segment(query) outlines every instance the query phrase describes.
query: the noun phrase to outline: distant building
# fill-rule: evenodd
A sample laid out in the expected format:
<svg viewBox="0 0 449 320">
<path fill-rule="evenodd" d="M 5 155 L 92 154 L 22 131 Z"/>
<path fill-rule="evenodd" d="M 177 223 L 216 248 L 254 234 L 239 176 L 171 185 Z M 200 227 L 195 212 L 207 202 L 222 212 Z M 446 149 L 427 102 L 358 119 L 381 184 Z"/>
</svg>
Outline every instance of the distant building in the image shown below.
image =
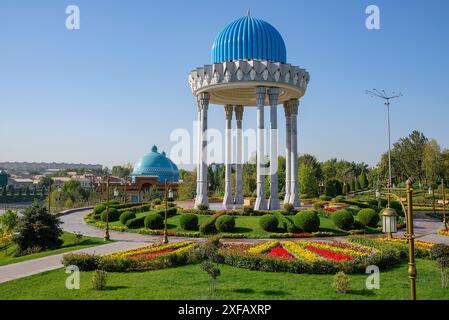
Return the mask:
<svg viewBox="0 0 449 320">
<path fill-rule="evenodd" d="M 0 187 L 4 187 L 8 185 L 8 175 L 5 170 L 0 170 Z"/>
</svg>

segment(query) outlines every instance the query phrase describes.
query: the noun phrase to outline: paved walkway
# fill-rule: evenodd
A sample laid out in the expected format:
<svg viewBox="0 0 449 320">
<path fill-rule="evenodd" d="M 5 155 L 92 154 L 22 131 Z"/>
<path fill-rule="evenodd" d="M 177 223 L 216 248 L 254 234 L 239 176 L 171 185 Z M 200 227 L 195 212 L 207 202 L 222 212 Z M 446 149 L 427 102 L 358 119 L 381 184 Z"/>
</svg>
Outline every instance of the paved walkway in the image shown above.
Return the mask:
<svg viewBox="0 0 449 320">
<path fill-rule="evenodd" d="M 40 258 L 3 266 L 0 267 L 0 283 L 3 283 L 12 280 L 56 269 L 63 267 L 61 260 L 66 253 L 62 253 L 54 255 Z M 81 253 L 81 252 L 93 254 L 98 254 L 102 255 L 124 250 L 145 246 L 147 244 L 143 242 L 114 242 L 108 244 L 74 251 L 71 253 Z"/>
</svg>

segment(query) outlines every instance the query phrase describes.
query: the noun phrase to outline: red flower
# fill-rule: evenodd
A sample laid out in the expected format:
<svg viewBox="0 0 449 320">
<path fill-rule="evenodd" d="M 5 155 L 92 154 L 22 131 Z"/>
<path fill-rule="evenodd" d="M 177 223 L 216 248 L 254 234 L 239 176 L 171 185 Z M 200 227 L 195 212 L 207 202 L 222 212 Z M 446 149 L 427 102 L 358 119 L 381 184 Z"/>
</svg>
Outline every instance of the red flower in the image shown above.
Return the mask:
<svg viewBox="0 0 449 320">
<path fill-rule="evenodd" d="M 308 245 L 306 248 L 311 251 L 327 259 L 332 260 L 340 261 L 345 260 L 352 260 L 353 258 L 351 255 L 333 252 L 329 250 L 322 249 L 315 247 L 312 245 Z"/>
<path fill-rule="evenodd" d="M 284 259 L 294 259 L 294 256 L 291 254 L 281 246 L 278 246 L 274 248 L 269 252 L 267 254 L 268 256 L 272 256 Z"/>
</svg>

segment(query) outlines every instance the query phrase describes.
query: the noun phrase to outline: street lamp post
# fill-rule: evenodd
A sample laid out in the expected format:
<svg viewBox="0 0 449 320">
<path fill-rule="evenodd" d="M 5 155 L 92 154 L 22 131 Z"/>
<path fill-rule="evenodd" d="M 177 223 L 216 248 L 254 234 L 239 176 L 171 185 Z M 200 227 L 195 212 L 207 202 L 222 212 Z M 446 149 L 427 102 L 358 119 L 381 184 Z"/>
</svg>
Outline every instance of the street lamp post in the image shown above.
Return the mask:
<svg viewBox="0 0 449 320">
<path fill-rule="evenodd" d="M 408 242 L 409 248 L 409 261 L 408 265 L 409 265 L 408 271 L 409 275 L 411 292 L 411 299 L 416 301 L 416 282 L 417 272 L 415 264 L 414 253 L 414 239 L 413 212 L 413 191 L 412 178 L 409 178 L 406 183 L 407 195 L 407 230 L 406 237 Z"/>
<path fill-rule="evenodd" d="M 385 90 L 380 91 L 376 89 L 372 89 L 374 90 L 366 90 L 366 94 L 368 94 L 372 97 L 376 97 L 380 98 L 384 100 L 384 104 L 387 108 L 387 114 L 388 136 L 388 144 L 389 146 L 388 151 L 388 155 L 389 177 L 389 184 L 388 182 L 389 193 L 391 193 L 392 181 L 391 155 L 391 140 L 390 117 L 390 100 L 403 96 L 400 92 L 397 96 L 393 91 L 393 94 L 390 96 L 386 94 Z M 390 205 L 390 197 L 388 197 L 388 208 Z"/>
<path fill-rule="evenodd" d="M 168 197 L 167 190 L 167 179 L 165 179 L 165 186 L 164 184 L 165 190 L 165 206 L 164 223 L 164 238 L 163 242 L 166 243 L 170 242 L 169 241 L 168 239 L 167 228 L 167 224 L 168 204 L 167 195 Z"/>
<path fill-rule="evenodd" d="M 449 229 L 448 228 L 446 217 L 446 199 L 444 179 L 441 180 L 442 189 L 443 207 L 443 221 L 445 230 Z"/>
<path fill-rule="evenodd" d="M 106 226 L 105 230 L 104 239 L 106 241 L 110 240 L 109 227 L 109 176 L 107 176 L 106 179 Z"/>
</svg>

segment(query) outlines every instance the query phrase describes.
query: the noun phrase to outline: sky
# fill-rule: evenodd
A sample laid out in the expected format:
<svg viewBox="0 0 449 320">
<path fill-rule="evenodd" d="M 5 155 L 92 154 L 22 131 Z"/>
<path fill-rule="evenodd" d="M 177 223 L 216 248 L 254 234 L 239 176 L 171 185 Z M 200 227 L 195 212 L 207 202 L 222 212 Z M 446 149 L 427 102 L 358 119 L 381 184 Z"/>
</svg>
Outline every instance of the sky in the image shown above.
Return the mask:
<svg viewBox="0 0 449 320">
<path fill-rule="evenodd" d="M 365 90 L 375 88 L 403 93 L 403 97 L 393 101 L 391 108 L 392 142 L 416 129 L 437 140 L 443 148 L 449 148 L 449 40 L 449 0 L 416 1 L 396 0 L 287 1 L 283 0 L 172 1 L 56 0 L 27 1 L 21 0 L 0 0 L 0 161 L 30 161 L 85 163 L 99 163 L 109 167 L 115 164 L 133 163 L 154 144 L 168 153 L 176 142 L 169 140 L 173 129 L 182 128 L 195 132 L 192 121 L 196 120 L 196 105 L 188 84 L 188 72 L 210 62 L 210 51 L 216 34 L 229 23 L 251 11 L 251 15 L 271 23 L 282 35 L 286 45 L 288 62 L 306 69 L 311 77 L 306 94 L 301 100 L 298 120 L 299 152 L 314 154 L 320 161 L 335 158 L 375 165 L 388 147 L 386 119 L 386 110 L 382 102 L 365 94 Z M 380 8 L 380 30 L 367 30 L 365 8 L 372 3 Z M 65 26 L 67 5 L 77 5 L 80 10 L 80 30 L 68 30 Z M 209 106 L 209 127 L 224 128 L 224 110 L 222 106 Z M 252 108 L 244 113 L 244 128 L 256 128 L 256 110 Z M 279 132 L 281 155 L 284 149 L 284 129 Z M 280 128 L 284 128 L 283 112 L 281 107 L 278 114 Z"/>
</svg>

